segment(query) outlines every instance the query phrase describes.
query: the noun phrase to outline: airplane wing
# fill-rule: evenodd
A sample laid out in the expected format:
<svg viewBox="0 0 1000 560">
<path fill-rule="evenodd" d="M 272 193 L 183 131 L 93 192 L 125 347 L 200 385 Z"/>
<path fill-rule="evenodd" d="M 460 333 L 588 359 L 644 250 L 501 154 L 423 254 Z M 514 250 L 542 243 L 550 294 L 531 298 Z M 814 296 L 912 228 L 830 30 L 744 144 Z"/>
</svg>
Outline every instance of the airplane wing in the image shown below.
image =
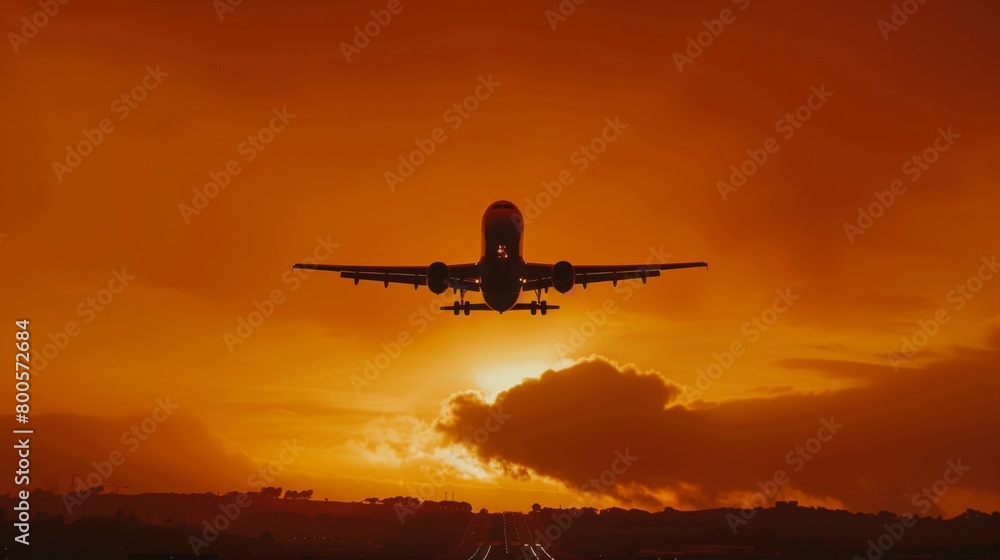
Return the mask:
<svg viewBox="0 0 1000 560">
<path fill-rule="evenodd" d="M 292 268 L 336 272 L 340 272 L 340 277 L 354 280 L 355 286 L 361 281 L 369 281 L 382 282 L 386 288 L 391 283 L 412 285 L 415 289 L 427 284 L 428 266 L 381 266 L 359 265 L 335 265 L 304 263 L 295 263 Z M 478 274 L 478 266 L 474 263 L 448 265 L 449 287 L 471 291 L 479 291 Z"/>
<path fill-rule="evenodd" d="M 641 279 L 645 283 L 647 278 L 660 276 L 660 271 L 688 268 L 707 267 L 707 262 L 693 262 L 667 263 L 661 264 L 607 265 L 579 265 L 573 267 L 575 284 L 579 284 L 586 288 L 587 284 L 599 282 L 612 282 L 615 286 L 620 280 Z M 552 280 L 553 264 L 533 263 L 526 263 L 525 281 L 523 285 L 523 290 L 534 290 L 552 287 Z"/>
</svg>

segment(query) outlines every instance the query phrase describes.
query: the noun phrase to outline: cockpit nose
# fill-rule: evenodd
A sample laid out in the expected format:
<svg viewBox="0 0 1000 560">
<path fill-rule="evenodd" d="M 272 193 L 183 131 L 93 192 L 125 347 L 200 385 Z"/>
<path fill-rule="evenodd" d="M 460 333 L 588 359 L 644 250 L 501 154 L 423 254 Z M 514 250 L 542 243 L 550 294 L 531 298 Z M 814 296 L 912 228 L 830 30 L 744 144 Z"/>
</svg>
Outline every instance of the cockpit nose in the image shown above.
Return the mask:
<svg viewBox="0 0 1000 560">
<path fill-rule="evenodd" d="M 483 224 L 484 230 L 490 223 L 509 222 L 519 225 L 522 221 L 520 211 L 513 203 L 503 200 L 492 203 L 483 216 Z"/>
<path fill-rule="evenodd" d="M 520 213 L 516 206 L 512 203 L 508 201 L 502 200 L 496 202 L 492 204 L 489 210 L 491 211 L 504 210 L 509 210 L 514 213 Z"/>
</svg>

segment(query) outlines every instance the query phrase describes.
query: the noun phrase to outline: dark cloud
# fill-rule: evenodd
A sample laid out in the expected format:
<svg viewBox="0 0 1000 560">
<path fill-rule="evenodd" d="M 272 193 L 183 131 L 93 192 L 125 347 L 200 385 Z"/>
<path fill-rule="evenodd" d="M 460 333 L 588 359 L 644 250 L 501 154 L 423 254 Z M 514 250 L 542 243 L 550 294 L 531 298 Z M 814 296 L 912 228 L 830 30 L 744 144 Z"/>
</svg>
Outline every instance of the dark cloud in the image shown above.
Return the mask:
<svg viewBox="0 0 1000 560">
<path fill-rule="evenodd" d="M 653 496 L 676 495 L 674 505 L 705 507 L 728 503 L 737 505 L 781 469 L 790 477 L 776 499 L 811 499 L 818 503 L 841 503 L 853 510 L 913 510 L 912 495 L 941 478 L 949 460 L 961 460 L 973 468 L 958 484 L 996 495 L 1000 485 L 994 474 L 1000 466 L 1000 452 L 989 443 L 1000 423 L 1000 412 L 993 402 L 1000 381 L 987 373 L 1000 364 L 1000 353 L 994 352 L 897 375 L 879 375 L 866 387 L 823 393 L 791 394 L 727 401 L 690 409 L 675 402 L 679 388 L 658 373 L 645 373 L 600 359 L 580 362 L 563 371 L 549 371 L 501 393 L 492 404 L 475 393 L 456 394 L 435 426 L 446 437 L 469 444 L 481 458 L 557 479 L 572 487 L 583 486 L 609 468 L 619 453 L 639 458 L 617 477 L 608 494 L 626 503 L 648 506 Z M 502 414 L 503 424 L 473 440 L 466 438 L 488 423 L 491 414 Z M 796 454 L 796 448 L 809 445 L 815 453 Z M 830 440 L 815 448 L 817 435 Z"/>
<path fill-rule="evenodd" d="M 220 440 L 212 436 L 201 422 L 178 413 L 174 413 L 158 423 L 144 416 L 112 418 L 73 414 L 39 414 L 32 417 L 30 488 L 67 490 L 71 479 L 63 473 L 76 473 L 81 479 L 102 484 L 109 490 L 118 485 L 127 486 L 130 493 L 150 491 L 202 492 L 234 489 L 248 490 L 247 480 L 257 469 L 244 457 L 227 453 Z M 14 448 L 8 446 L 4 453 L 5 463 L 15 465 Z M 7 416 L 6 425 L 14 425 L 14 418 Z M 10 479 L 4 489 L 11 490 Z"/>
</svg>

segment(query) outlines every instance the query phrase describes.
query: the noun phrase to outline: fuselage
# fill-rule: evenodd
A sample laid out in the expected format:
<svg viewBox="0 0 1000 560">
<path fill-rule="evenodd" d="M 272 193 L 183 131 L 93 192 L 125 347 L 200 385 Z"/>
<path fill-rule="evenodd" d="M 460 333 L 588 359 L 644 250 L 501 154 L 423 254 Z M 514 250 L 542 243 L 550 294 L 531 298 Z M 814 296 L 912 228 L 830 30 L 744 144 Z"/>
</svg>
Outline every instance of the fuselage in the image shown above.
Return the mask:
<svg viewBox="0 0 1000 560">
<path fill-rule="evenodd" d="M 485 303 L 492 309 L 501 313 L 510 309 L 516 304 L 522 288 L 523 254 L 523 216 L 514 204 L 502 200 L 491 204 L 484 214 L 482 221 L 482 254 L 479 262 L 480 288 Z"/>
</svg>

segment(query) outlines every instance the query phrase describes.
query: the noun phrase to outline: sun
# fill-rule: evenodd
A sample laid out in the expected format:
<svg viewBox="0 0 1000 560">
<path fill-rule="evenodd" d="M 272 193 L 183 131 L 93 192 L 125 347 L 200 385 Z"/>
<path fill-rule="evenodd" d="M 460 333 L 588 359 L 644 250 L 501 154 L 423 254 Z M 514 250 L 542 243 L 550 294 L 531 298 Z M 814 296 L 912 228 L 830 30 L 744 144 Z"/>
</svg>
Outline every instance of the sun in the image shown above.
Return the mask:
<svg viewBox="0 0 1000 560">
<path fill-rule="evenodd" d="M 566 357 L 553 362 L 537 361 L 527 361 L 511 363 L 486 365 L 478 368 L 473 376 L 473 380 L 484 394 L 487 400 L 491 401 L 501 392 L 518 384 L 527 378 L 536 378 L 546 371 L 551 370 L 562 370 L 576 362 Z"/>
</svg>

